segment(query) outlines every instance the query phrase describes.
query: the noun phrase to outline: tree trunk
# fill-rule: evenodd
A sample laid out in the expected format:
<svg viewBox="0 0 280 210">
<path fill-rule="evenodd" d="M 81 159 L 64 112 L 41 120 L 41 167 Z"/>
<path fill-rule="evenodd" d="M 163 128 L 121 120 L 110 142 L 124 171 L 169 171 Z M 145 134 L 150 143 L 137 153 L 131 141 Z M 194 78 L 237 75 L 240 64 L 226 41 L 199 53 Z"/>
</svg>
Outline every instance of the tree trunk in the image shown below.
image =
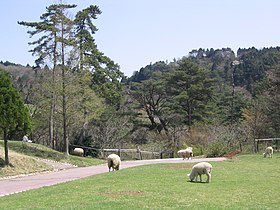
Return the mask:
<svg viewBox="0 0 280 210">
<path fill-rule="evenodd" d="M 65 155 L 69 156 L 69 143 L 67 133 L 67 118 L 66 101 L 66 84 L 65 67 L 65 54 L 64 50 L 65 46 L 64 41 L 64 26 L 62 22 L 62 36 L 61 34 L 62 42 L 62 52 L 61 50 L 62 54 L 62 106 L 63 124 L 63 135 L 64 149 Z"/>
<path fill-rule="evenodd" d="M 54 122 L 55 104 L 56 95 L 55 90 L 55 80 L 56 74 L 55 76 L 56 71 L 57 61 L 57 36 L 55 32 L 54 35 L 54 40 L 53 57 L 53 64 L 52 81 L 52 94 L 50 115 L 50 119 L 49 136 L 49 144 L 53 147 L 51 148 L 55 149 L 54 130 Z"/>
<path fill-rule="evenodd" d="M 5 165 L 8 166 L 9 164 L 9 160 L 8 149 L 8 145 L 7 132 L 8 131 L 4 130 L 4 143 L 5 157 Z"/>
</svg>

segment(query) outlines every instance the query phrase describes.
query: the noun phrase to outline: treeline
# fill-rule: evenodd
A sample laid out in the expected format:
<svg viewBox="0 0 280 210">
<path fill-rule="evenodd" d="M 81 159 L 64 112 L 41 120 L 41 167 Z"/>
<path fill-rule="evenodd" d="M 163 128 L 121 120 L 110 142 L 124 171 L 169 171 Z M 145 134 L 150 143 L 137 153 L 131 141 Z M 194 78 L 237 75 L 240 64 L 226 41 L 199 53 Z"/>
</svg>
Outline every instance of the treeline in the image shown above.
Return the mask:
<svg viewBox="0 0 280 210">
<path fill-rule="evenodd" d="M 190 145 L 194 146 L 198 153 L 209 153 L 208 155 L 220 155 L 231 150 L 239 149 L 254 150 L 254 138 L 279 137 L 280 114 L 279 107 L 280 98 L 279 93 L 279 47 L 259 50 L 254 48 L 238 50 L 237 55 L 229 48 L 214 50 L 193 50 L 186 56 L 171 62 L 160 61 L 142 68 L 129 78 L 120 77 L 104 80 L 108 75 L 110 71 L 102 70 L 103 78 L 94 70 L 73 71 L 68 72 L 67 83 L 68 108 L 68 128 L 70 144 L 75 144 L 100 148 L 134 147 L 140 145 L 151 150 L 175 150 Z M 35 141 L 51 146 L 59 150 L 63 150 L 62 98 L 57 97 L 55 103 L 55 117 L 54 144 L 49 140 L 51 94 L 53 90 L 57 91 L 56 96 L 61 92 L 59 79 L 60 75 L 56 75 L 56 86 L 50 86 L 53 70 L 46 67 L 44 68 L 27 68 L 29 73 L 21 75 L 14 70 L 14 82 L 17 88 L 21 93 L 30 110 L 33 120 L 32 136 Z"/>
<path fill-rule="evenodd" d="M 151 130 L 155 129 L 160 133 L 163 129 L 170 140 L 170 148 L 180 148 L 184 144 L 196 144 L 209 147 L 211 141 L 214 146 L 209 153 L 214 153 L 220 151 L 225 154 L 228 150 L 245 148 L 251 151 L 255 149 L 254 138 L 266 138 L 279 136 L 280 117 L 279 106 L 280 99 L 279 90 L 280 73 L 279 64 L 279 47 L 267 48 L 258 50 L 254 48 L 244 49 L 239 49 L 236 55 L 230 48 L 216 49 L 206 49 L 193 50 L 186 56 L 171 62 L 160 61 L 142 68 L 126 81 L 130 88 L 131 96 L 143 112 L 140 116 L 146 116 L 149 121 L 148 126 Z"/>
<path fill-rule="evenodd" d="M 161 151 L 166 150 L 176 152 L 180 147 L 193 146 L 195 154 L 206 154 L 210 156 L 218 156 L 235 149 L 254 151 L 254 138 L 279 137 L 280 115 L 279 105 L 280 101 L 279 83 L 280 79 L 280 70 L 279 66 L 280 56 L 278 47 L 258 50 L 254 48 L 244 49 L 239 49 L 236 55 L 230 48 L 218 49 L 204 49 L 194 50 L 182 58 L 168 62 L 159 61 L 148 65 L 136 72 L 129 78 L 125 77 L 117 64 L 98 50 L 94 37 L 97 29 L 93 22 L 101 12 L 98 6 L 93 5 L 73 15 L 67 15 L 77 5 L 55 4 L 49 6 L 38 22 L 19 22 L 19 24 L 31 28 L 28 32 L 34 39 L 29 43 L 35 47 L 31 51 L 37 58 L 35 67 L 6 66 L 2 68 L 11 73 L 14 85 L 20 93 L 31 116 L 32 127 L 29 131 L 34 141 L 64 152 L 69 154 L 69 144 L 80 145 L 99 148 L 124 148 L 140 146 L 147 150 Z M 12 129 L 8 134 L 9 139 L 21 139 L 23 133 Z"/>
</svg>

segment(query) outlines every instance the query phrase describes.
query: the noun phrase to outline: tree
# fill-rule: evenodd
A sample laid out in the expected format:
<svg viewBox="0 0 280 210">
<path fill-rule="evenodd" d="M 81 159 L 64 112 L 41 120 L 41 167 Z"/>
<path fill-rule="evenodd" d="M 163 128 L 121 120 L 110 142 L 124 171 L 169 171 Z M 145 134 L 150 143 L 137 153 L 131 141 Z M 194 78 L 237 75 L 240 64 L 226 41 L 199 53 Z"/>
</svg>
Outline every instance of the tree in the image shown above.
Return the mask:
<svg viewBox="0 0 280 210">
<path fill-rule="evenodd" d="M 93 20 L 97 19 L 97 15 L 101 14 L 101 11 L 98 6 L 92 4 L 91 6 L 78 12 L 75 17 L 75 35 L 76 41 L 79 51 L 79 71 L 88 70 L 92 72 L 92 87 L 96 92 L 101 97 L 105 98 L 106 103 L 117 108 L 120 106 L 120 102 L 122 97 L 122 86 L 121 81 L 124 77 L 123 73 L 120 70 L 118 65 L 114 63 L 111 59 L 98 50 L 95 41 L 94 36 L 97 30 L 96 26 L 93 24 Z"/>
<path fill-rule="evenodd" d="M 280 111 L 279 107 L 280 99 L 280 64 L 276 64 L 278 65 L 274 65 L 267 73 L 267 75 L 269 82 L 270 86 L 267 93 L 268 93 L 267 102 L 268 100 L 268 105 L 269 109 L 267 110 L 267 114 L 271 122 L 271 126 L 274 131 L 274 135 L 276 136 L 280 135 L 279 129 L 280 127 Z M 280 60 L 280 53 L 277 53 L 278 59 L 278 63 Z"/>
<path fill-rule="evenodd" d="M 30 119 L 29 114 L 27 109 L 24 105 L 23 101 L 19 93 L 13 86 L 8 74 L 1 71 L 0 69 L 0 127 L 3 132 L 4 138 L 5 161 L 5 165 L 9 165 L 8 144 L 8 133 L 16 129 L 20 129 L 26 133 L 30 128 Z"/>
<path fill-rule="evenodd" d="M 75 8 L 77 5 L 54 4 L 47 7 L 47 12 L 43 14 L 40 18 L 43 21 L 39 22 L 31 22 L 19 21 L 18 24 L 33 28 L 34 30 L 27 32 L 33 37 L 34 35 L 43 34 L 40 38 L 33 42 L 28 43 L 31 45 L 35 45 L 34 49 L 29 51 L 34 55 L 38 56 L 36 63 L 37 65 L 44 64 L 48 58 L 53 65 L 52 74 L 52 81 L 51 79 L 52 87 L 51 92 L 52 98 L 50 107 L 49 128 L 49 142 L 54 148 L 54 124 L 55 102 L 56 99 L 55 78 L 58 62 L 58 60 L 61 60 L 62 70 L 62 85 L 64 90 L 62 94 L 64 103 L 63 114 L 64 118 L 66 118 L 65 107 L 66 100 L 65 91 L 65 56 L 66 46 L 72 44 L 74 38 L 70 35 L 72 29 L 73 23 L 65 14 L 67 9 Z M 64 122 L 65 131 L 64 132 L 65 151 L 68 155 L 68 148 L 67 133 L 65 125 L 66 123 Z"/>
<path fill-rule="evenodd" d="M 101 14 L 101 11 L 98 6 L 94 5 L 91 5 L 91 6 L 78 12 L 75 17 L 75 38 L 76 36 L 79 52 L 79 70 L 83 70 L 92 66 L 94 66 L 94 68 L 98 68 L 100 66 L 100 62 L 102 58 L 102 53 L 98 50 L 93 36 L 97 30 L 96 26 L 93 23 L 93 19 L 97 19 L 97 15 Z"/>
<path fill-rule="evenodd" d="M 168 120 L 167 113 L 167 105 L 166 107 L 167 98 L 163 84 L 162 80 L 157 81 L 155 80 L 146 80 L 139 83 L 134 83 L 132 84 L 131 93 L 132 98 L 140 105 L 136 108 L 144 110 L 144 111 L 150 122 L 150 124 L 149 128 L 154 131 L 154 129 L 160 133 L 163 129 L 167 132 L 168 132 L 168 128 L 167 124 Z"/>
<path fill-rule="evenodd" d="M 131 128 L 131 124 L 129 122 L 129 118 L 121 111 L 117 111 L 114 109 L 108 108 L 102 115 L 99 120 L 95 120 L 91 123 L 93 123 L 93 127 L 91 130 L 92 135 L 93 139 L 91 146 L 97 147 L 102 149 L 107 148 L 114 148 L 122 147 L 122 143 L 123 145 L 127 136 L 130 132 Z"/>
<path fill-rule="evenodd" d="M 115 107 L 117 110 L 120 106 L 123 92 L 123 85 L 121 81 L 124 77 L 123 73 L 120 71 L 119 66 L 112 61 L 110 61 L 105 68 L 101 68 L 95 69 L 95 70 L 92 74 L 92 87 L 95 91 L 100 97 L 104 98 L 107 105 Z"/>
<path fill-rule="evenodd" d="M 205 69 L 200 67 L 189 59 L 184 57 L 179 63 L 179 67 L 174 71 L 172 71 L 165 76 L 167 90 L 167 94 L 173 96 L 173 101 L 171 101 L 174 111 L 185 116 L 185 123 L 189 126 L 191 126 L 195 120 L 201 120 L 205 117 L 206 113 L 206 109 L 205 108 L 207 104 L 212 97 L 213 91 L 212 85 L 214 80 L 209 77 L 209 71 Z"/>
<path fill-rule="evenodd" d="M 22 25 L 27 26 L 34 28 L 34 30 L 27 32 L 32 36 L 36 34 L 43 33 L 43 35 L 36 41 L 29 44 L 37 45 L 31 52 L 39 57 L 37 60 L 37 64 L 46 62 L 46 59 L 49 55 L 53 64 L 53 78 L 52 82 L 54 88 L 55 82 L 55 71 L 60 69 L 61 73 L 61 83 L 62 89 L 61 93 L 62 107 L 62 115 L 64 151 L 67 156 L 69 153 L 69 142 L 67 132 L 67 113 L 66 109 L 67 105 L 66 97 L 66 73 L 69 69 L 71 58 L 71 51 L 75 43 L 73 33 L 73 27 L 74 23 L 72 19 L 67 16 L 67 12 L 68 10 L 76 7 L 76 5 L 60 4 L 54 4 L 47 7 L 47 12 L 41 16 L 41 22 L 17 22 Z M 54 143 L 53 136 L 54 116 L 55 102 L 56 98 L 55 89 L 52 89 L 52 100 L 50 112 L 50 141 Z M 60 64 L 57 62 L 60 61 Z"/>
</svg>

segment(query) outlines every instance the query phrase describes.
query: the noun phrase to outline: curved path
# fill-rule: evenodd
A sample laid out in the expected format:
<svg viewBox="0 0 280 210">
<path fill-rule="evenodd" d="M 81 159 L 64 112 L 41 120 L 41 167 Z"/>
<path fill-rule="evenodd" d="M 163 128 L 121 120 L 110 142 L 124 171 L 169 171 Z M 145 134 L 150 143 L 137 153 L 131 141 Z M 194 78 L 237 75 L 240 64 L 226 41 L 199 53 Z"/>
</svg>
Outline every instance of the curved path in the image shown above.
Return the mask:
<svg viewBox="0 0 280 210">
<path fill-rule="evenodd" d="M 0 179 L 0 196 L 4 196 L 25 191 L 33 189 L 37 189 L 45 186 L 49 186 L 61 183 L 75 180 L 94 175 L 104 173 L 109 171 L 106 163 L 101 165 L 86 167 L 74 167 L 68 168 L 53 172 L 49 172 L 37 174 L 29 175 L 25 175 L 13 177 L 9 177 Z M 210 162 L 217 161 L 223 161 L 228 159 L 221 156 L 221 158 L 197 158 L 190 160 L 182 160 L 182 158 L 162 159 L 143 160 L 131 161 L 122 161 L 121 169 L 129 168 L 148 164 L 171 163 L 197 162 L 206 161 Z"/>
</svg>

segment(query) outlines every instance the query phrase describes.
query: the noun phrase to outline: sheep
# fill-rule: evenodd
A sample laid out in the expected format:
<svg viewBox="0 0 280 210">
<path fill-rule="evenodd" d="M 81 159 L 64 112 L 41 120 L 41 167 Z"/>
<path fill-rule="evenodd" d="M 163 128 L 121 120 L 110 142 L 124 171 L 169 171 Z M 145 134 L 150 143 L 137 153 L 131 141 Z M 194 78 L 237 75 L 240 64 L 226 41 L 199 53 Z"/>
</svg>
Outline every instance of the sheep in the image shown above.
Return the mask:
<svg viewBox="0 0 280 210">
<path fill-rule="evenodd" d="M 184 161 L 187 157 L 188 159 L 194 156 L 193 155 L 192 147 L 191 147 L 186 148 L 188 149 L 180 150 L 176 153 L 183 158 Z"/>
<path fill-rule="evenodd" d="M 191 182 L 192 182 L 194 179 L 196 183 L 197 181 L 198 174 L 200 177 L 200 182 L 202 182 L 202 178 L 201 176 L 202 174 L 206 174 L 207 178 L 206 183 L 209 183 L 211 179 L 211 175 L 212 169 L 213 168 L 211 164 L 207 162 L 202 162 L 195 164 L 192 168 L 192 170 L 190 174 L 188 174 L 188 176 Z"/>
<path fill-rule="evenodd" d="M 28 135 L 27 134 L 23 136 L 22 141 L 25 142 L 32 143 L 32 140 L 28 139 Z"/>
<path fill-rule="evenodd" d="M 81 148 L 74 148 L 74 149 L 72 153 L 74 155 L 79 156 L 83 156 L 84 154 L 84 150 Z"/>
<path fill-rule="evenodd" d="M 111 167 L 113 171 L 119 170 L 121 164 L 121 160 L 119 156 L 115 154 L 111 154 L 107 157 L 107 161 L 109 170 L 110 173 Z"/>
<path fill-rule="evenodd" d="M 263 156 L 265 157 L 269 156 L 268 157 L 272 158 L 273 152 L 273 148 L 270 146 L 265 149 L 265 153 L 263 153 Z"/>
</svg>

